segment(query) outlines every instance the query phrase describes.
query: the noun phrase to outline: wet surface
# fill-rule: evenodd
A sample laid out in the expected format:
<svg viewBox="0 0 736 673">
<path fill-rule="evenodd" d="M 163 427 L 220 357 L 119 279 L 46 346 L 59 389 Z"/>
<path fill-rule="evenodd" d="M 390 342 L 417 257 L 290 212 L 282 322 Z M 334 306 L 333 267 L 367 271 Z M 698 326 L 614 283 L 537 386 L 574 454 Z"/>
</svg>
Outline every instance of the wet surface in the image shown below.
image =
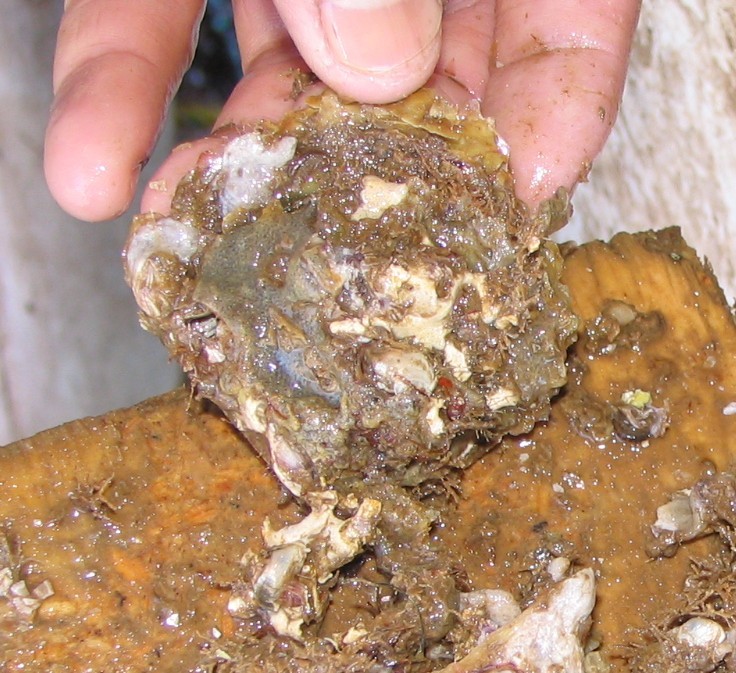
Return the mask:
<svg viewBox="0 0 736 673">
<path fill-rule="evenodd" d="M 592 243 L 568 253 L 564 275 L 584 328 L 571 356 L 571 382 L 553 406 L 551 418 L 528 435 L 508 440 L 464 473 L 455 510 L 444 515 L 435 535 L 447 545 L 468 588 L 507 588 L 523 603 L 551 579 L 548 571 L 555 558 L 572 560 L 573 567 L 593 567 L 599 579 L 592 636 L 617 670 L 627 670 L 619 656 L 641 628 L 676 610 L 691 558 L 716 549 L 713 537 L 693 543 L 672 558 L 653 560 L 645 553 L 657 510 L 674 491 L 690 487 L 706 473 L 732 468 L 736 439 L 736 415 L 727 412 L 736 398 L 736 327 L 713 280 L 674 231 L 658 235 L 618 236 L 610 244 Z M 0 456 L 0 525 L 10 544 L 1 555 L 14 583 L 23 582 L 30 593 L 48 582 L 54 592 L 21 610 L 19 601 L 0 597 L 0 656 L 7 671 L 168 671 L 207 670 L 233 653 L 239 627 L 226 609 L 234 585 L 243 578 L 239 560 L 246 551 L 261 548 L 260 522 L 268 515 L 277 526 L 300 518 L 295 504 L 283 504 L 283 493 L 261 460 L 218 414 L 190 400 L 187 391 L 177 391 L 130 409 L 72 423 L 2 449 Z M 326 634 L 370 618 L 372 601 L 381 601 L 381 579 L 370 559 L 349 569 L 321 628 Z M 615 409 L 648 407 L 666 410 L 667 420 L 663 433 L 623 434 L 612 420 Z M 632 338 L 634 320 L 650 326 Z M 625 324 L 601 329 L 606 319 Z"/>
</svg>

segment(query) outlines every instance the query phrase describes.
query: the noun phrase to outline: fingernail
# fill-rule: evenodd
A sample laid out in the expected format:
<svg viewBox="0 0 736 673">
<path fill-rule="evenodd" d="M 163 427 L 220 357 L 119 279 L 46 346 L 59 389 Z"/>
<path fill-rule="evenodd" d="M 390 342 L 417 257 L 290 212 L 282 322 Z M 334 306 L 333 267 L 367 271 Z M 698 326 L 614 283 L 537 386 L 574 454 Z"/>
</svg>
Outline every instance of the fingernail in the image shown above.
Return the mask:
<svg viewBox="0 0 736 673">
<path fill-rule="evenodd" d="M 319 9 L 327 43 L 336 60 L 354 69 L 369 72 L 383 72 L 421 56 L 425 52 L 437 49 L 441 29 L 442 11 L 442 0 L 324 0 Z"/>
</svg>

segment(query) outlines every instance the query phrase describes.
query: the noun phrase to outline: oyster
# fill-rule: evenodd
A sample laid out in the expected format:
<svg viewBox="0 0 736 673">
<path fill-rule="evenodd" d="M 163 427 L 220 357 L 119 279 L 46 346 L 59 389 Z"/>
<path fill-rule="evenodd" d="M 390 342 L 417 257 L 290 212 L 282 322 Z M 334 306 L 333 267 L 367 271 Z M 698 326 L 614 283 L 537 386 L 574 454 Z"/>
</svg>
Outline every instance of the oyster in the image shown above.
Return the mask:
<svg viewBox="0 0 736 673">
<path fill-rule="evenodd" d="M 304 521 L 278 533 L 267 531 L 268 551 L 245 561 L 252 585 L 232 600 L 232 613 L 245 619 L 251 610 L 266 612 L 277 632 L 299 638 L 303 623 L 317 620 L 324 609 L 324 588 L 338 569 L 370 544 L 379 569 L 389 575 L 395 588 L 418 608 L 418 627 L 429 642 L 442 640 L 455 621 L 458 590 L 447 569 L 447 557 L 430 539 L 444 482 L 456 470 L 468 466 L 506 433 L 522 434 L 548 415 L 550 398 L 565 383 L 565 355 L 578 326 L 560 280 L 561 258 L 545 233 L 568 213 L 563 193 L 533 215 L 515 198 L 505 150 L 491 122 L 471 109 L 459 111 L 425 90 L 399 103 L 380 108 L 342 102 L 329 92 L 275 124 L 266 123 L 233 136 L 220 156 L 205 156 L 179 186 L 169 216 L 141 215 L 135 220 L 125 251 L 126 274 L 141 309 L 142 326 L 159 336 L 193 381 L 199 394 L 214 401 L 247 437 L 289 491 L 313 510 Z M 431 491 L 431 506 L 421 499 Z"/>
</svg>

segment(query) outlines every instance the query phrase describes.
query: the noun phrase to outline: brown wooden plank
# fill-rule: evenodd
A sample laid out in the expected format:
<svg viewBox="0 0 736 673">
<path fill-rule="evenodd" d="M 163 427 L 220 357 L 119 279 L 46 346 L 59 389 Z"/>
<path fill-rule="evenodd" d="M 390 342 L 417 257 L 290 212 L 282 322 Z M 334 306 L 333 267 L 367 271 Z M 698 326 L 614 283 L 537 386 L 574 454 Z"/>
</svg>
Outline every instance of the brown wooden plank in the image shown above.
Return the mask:
<svg viewBox="0 0 736 673">
<path fill-rule="evenodd" d="M 647 529 L 672 491 L 690 486 L 707 469 L 729 469 L 736 451 L 736 417 L 722 412 L 736 397 L 736 327 L 714 279 L 673 229 L 656 234 L 618 235 L 608 244 L 591 242 L 567 255 L 565 277 L 584 330 L 614 301 L 624 302 L 656 326 L 648 337 L 622 339 L 606 354 L 595 353 L 590 336 L 582 338 L 572 351 L 575 374 L 548 421 L 526 437 L 509 439 L 466 473 L 457 510 L 445 517 L 441 535 L 454 547 L 475 587 L 502 586 L 523 595 L 552 553 L 570 556 L 576 565 L 593 567 L 600 576 L 594 631 L 608 657 L 616 657 L 635 629 L 647 625 L 674 604 L 688 568 L 688 553 L 652 562 L 645 554 Z M 31 590 L 48 579 L 56 593 L 40 603 L 29 629 L 7 599 L 0 598 L 0 655 L 5 671 L 185 671 L 214 660 L 218 648 L 226 652 L 236 628 L 226 609 L 232 583 L 239 580 L 241 554 L 260 545 L 260 523 L 267 514 L 277 523 L 296 518 L 295 506 L 279 507 L 279 486 L 248 446 L 217 413 L 192 400 L 183 389 L 127 409 L 69 424 L 6 447 L 0 453 L 0 524 L 15 551 L 7 566 Z M 671 424 L 663 436 L 641 441 L 583 437 L 579 431 L 581 412 L 618 404 L 623 393 L 637 388 L 651 393 L 653 404 L 668 407 Z M 714 547 L 711 539 L 690 547 L 693 553 Z"/>
</svg>

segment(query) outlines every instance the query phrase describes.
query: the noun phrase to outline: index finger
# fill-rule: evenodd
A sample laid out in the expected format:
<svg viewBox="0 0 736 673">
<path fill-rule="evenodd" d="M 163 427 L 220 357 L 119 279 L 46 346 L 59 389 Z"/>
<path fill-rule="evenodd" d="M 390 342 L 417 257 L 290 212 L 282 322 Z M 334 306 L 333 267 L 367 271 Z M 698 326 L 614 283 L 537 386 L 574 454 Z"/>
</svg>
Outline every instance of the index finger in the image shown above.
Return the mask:
<svg viewBox="0 0 736 673">
<path fill-rule="evenodd" d="M 107 219 L 121 213 L 132 199 L 140 168 L 148 158 L 163 120 L 165 110 L 193 53 L 194 36 L 204 7 L 204 0 L 71 0 L 67 4 L 59 31 L 54 69 L 55 98 L 46 135 L 45 168 L 49 187 L 60 205 L 74 216 L 89 220 Z"/>
</svg>

